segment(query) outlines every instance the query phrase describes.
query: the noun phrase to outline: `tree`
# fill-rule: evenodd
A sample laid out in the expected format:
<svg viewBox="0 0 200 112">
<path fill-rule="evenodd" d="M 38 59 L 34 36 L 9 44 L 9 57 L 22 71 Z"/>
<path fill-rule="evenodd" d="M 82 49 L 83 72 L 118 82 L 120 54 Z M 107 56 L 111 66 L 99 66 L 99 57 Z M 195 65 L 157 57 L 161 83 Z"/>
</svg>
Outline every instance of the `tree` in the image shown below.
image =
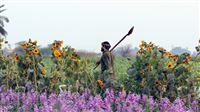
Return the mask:
<svg viewBox="0 0 200 112">
<path fill-rule="evenodd" d="M 179 47 L 175 47 L 173 48 L 169 51 L 175 54 L 179 55 L 183 53 L 187 53 L 191 54 L 191 51 L 187 50 L 189 49 Z"/>
<path fill-rule="evenodd" d="M 7 32 L 4 28 L 4 21 L 7 22 L 9 22 L 9 19 L 7 17 L 0 15 L 0 33 L 2 36 L 6 36 L 7 34 Z M 0 14 L 6 10 L 7 9 L 1 9 L 6 5 L 1 5 L 0 8 Z"/>
<path fill-rule="evenodd" d="M 46 57 L 50 56 L 52 54 L 51 47 L 50 46 L 52 45 L 49 45 L 45 47 L 40 47 L 39 49 L 42 55 Z"/>
<path fill-rule="evenodd" d="M 124 57 L 126 57 L 130 55 L 131 49 L 131 45 L 129 43 L 128 45 L 124 45 L 118 48 L 117 51 L 119 54 L 120 55 Z"/>
</svg>

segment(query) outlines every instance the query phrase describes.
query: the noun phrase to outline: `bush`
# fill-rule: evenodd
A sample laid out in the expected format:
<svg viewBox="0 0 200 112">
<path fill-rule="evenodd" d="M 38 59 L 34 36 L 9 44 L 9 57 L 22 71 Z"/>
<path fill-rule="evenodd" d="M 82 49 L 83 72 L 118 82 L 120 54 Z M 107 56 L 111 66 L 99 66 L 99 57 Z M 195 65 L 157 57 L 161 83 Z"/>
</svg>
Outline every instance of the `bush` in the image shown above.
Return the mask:
<svg viewBox="0 0 200 112">
<path fill-rule="evenodd" d="M 138 93 L 139 94 L 144 94 L 154 96 L 154 98 L 160 99 L 164 97 L 168 97 L 171 101 L 173 101 L 179 96 L 183 98 L 188 98 L 188 94 L 193 98 L 197 97 L 199 85 L 198 82 L 198 76 L 197 72 L 198 68 L 197 69 L 194 63 L 197 63 L 197 61 L 193 61 L 193 58 L 188 53 L 184 53 L 180 55 L 174 55 L 171 53 L 160 47 L 156 46 L 152 43 L 147 43 L 143 41 L 142 42 L 141 46 L 140 44 L 140 49 L 137 54 L 136 59 L 133 63 L 131 68 L 128 71 L 129 76 L 125 84 L 125 88 L 129 91 Z"/>
</svg>

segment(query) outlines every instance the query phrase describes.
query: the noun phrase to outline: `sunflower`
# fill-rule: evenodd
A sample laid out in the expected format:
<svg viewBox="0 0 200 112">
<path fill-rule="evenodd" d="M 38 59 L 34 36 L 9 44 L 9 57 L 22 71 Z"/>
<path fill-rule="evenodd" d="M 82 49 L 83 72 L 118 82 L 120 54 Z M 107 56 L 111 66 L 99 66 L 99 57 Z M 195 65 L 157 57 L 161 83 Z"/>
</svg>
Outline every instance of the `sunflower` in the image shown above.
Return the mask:
<svg viewBox="0 0 200 112">
<path fill-rule="evenodd" d="M 39 54 L 39 52 L 38 48 L 33 49 L 32 51 L 35 55 Z"/>
<path fill-rule="evenodd" d="M 169 52 L 167 52 L 162 55 L 165 57 L 169 57 L 169 58 L 173 56 L 173 54 Z"/>
<path fill-rule="evenodd" d="M 142 47 L 138 52 L 138 54 L 144 54 L 144 49 Z"/>
<path fill-rule="evenodd" d="M 166 52 L 162 55 L 165 57 L 168 57 L 168 52 Z"/>
<path fill-rule="evenodd" d="M 56 46 L 56 48 L 60 49 L 62 46 L 60 43 L 57 43 Z"/>
<path fill-rule="evenodd" d="M 172 57 L 174 55 L 172 53 L 168 52 L 168 57 Z"/>
<path fill-rule="evenodd" d="M 30 46 L 30 44 L 29 43 L 25 43 L 24 47 L 25 45 L 26 47 L 26 48 Z"/>
<path fill-rule="evenodd" d="M 61 57 L 62 54 L 61 53 L 59 50 L 54 50 L 54 52 L 53 52 L 55 57 L 57 58 Z"/>
<path fill-rule="evenodd" d="M 179 58 L 178 56 L 174 56 L 172 60 L 174 61 L 172 62 L 177 62 Z"/>
<path fill-rule="evenodd" d="M 158 79 L 157 81 L 156 79 L 155 84 L 157 86 L 161 85 L 161 83 Z"/>
<path fill-rule="evenodd" d="M 97 85 L 101 87 L 102 88 L 103 88 L 103 84 L 104 85 L 102 80 L 97 80 Z"/>
<path fill-rule="evenodd" d="M 43 74 L 41 75 L 46 75 L 46 71 L 47 73 L 46 69 L 43 68 L 41 72 Z"/>
<path fill-rule="evenodd" d="M 147 49 L 148 51 L 152 51 L 152 47 L 148 47 Z"/>
<path fill-rule="evenodd" d="M 169 63 L 167 66 L 168 69 L 172 69 L 173 67 L 172 63 Z"/>
<path fill-rule="evenodd" d="M 145 44 L 141 44 L 138 46 L 142 49 L 145 48 Z"/>
</svg>

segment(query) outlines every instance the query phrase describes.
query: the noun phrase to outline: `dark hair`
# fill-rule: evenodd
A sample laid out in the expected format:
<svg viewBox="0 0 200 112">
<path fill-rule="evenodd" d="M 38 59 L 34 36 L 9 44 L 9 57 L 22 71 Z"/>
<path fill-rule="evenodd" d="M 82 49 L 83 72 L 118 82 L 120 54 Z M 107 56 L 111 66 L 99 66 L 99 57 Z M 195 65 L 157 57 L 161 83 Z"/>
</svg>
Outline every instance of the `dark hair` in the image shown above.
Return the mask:
<svg viewBox="0 0 200 112">
<path fill-rule="evenodd" d="M 102 41 L 102 46 L 106 48 L 108 50 L 109 50 L 111 46 L 109 42 L 108 41 L 104 41 L 103 43 Z"/>
</svg>

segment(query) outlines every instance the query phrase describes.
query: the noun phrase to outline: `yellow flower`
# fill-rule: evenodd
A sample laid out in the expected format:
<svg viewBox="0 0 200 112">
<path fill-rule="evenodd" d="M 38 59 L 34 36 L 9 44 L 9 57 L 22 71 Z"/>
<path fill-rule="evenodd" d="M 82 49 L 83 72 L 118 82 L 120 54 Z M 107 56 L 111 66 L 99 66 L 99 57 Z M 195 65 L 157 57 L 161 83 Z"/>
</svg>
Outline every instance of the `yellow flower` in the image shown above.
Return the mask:
<svg viewBox="0 0 200 112">
<path fill-rule="evenodd" d="M 61 57 L 62 54 L 61 53 L 59 50 L 54 50 L 54 56 L 57 58 Z"/>
<path fill-rule="evenodd" d="M 165 57 L 172 57 L 174 55 L 172 53 L 168 52 L 167 52 L 162 55 Z"/>
<path fill-rule="evenodd" d="M 174 55 L 172 53 L 168 52 L 168 57 L 172 57 Z"/>
<path fill-rule="evenodd" d="M 39 55 L 39 50 L 36 48 L 32 50 L 33 53 L 37 55 L 38 53 Z"/>
<path fill-rule="evenodd" d="M 102 80 L 97 80 L 97 85 L 101 87 L 102 88 L 103 88 L 103 84 L 104 85 Z"/>
<path fill-rule="evenodd" d="M 142 47 L 138 52 L 137 54 L 142 54 L 140 55 L 144 54 L 144 49 Z"/>
<path fill-rule="evenodd" d="M 165 57 L 168 57 L 168 52 L 166 52 L 162 55 Z"/>
<path fill-rule="evenodd" d="M 178 56 L 173 56 L 173 60 L 172 58 L 173 62 L 177 62 L 179 58 Z"/>
<path fill-rule="evenodd" d="M 41 73 L 43 74 L 41 75 L 46 75 L 46 71 L 47 73 L 46 69 L 43 68 Z"/>
<path fill-rule="evenodd" d="M 140 44 L 139 46 L 141 49 L 145 48 L 145 45 L 144 44 Z"/>
<path fill-rule="evenodd" d="M 155 84 L 157 86 L 161 85 L 161 83 L 158 79 L 157 81 L 156 79 Z"/>
<path fill-rule="evenodd" d="M 150 47 L 147 48 L 148 51 L 152 51 L 152 48 Z"/>
<path fill-rule="evenodd" d="M 26 46 L 26 48 L 30 46 L 30 45 L 31 44 L 27 43 L 23 46 Z"/>
<path fill-rule="evenodd" d="M 173 67 L 172 63 L 169 63 L 167 66 L 168 69 L 172 69 Z"/>
</svg>

